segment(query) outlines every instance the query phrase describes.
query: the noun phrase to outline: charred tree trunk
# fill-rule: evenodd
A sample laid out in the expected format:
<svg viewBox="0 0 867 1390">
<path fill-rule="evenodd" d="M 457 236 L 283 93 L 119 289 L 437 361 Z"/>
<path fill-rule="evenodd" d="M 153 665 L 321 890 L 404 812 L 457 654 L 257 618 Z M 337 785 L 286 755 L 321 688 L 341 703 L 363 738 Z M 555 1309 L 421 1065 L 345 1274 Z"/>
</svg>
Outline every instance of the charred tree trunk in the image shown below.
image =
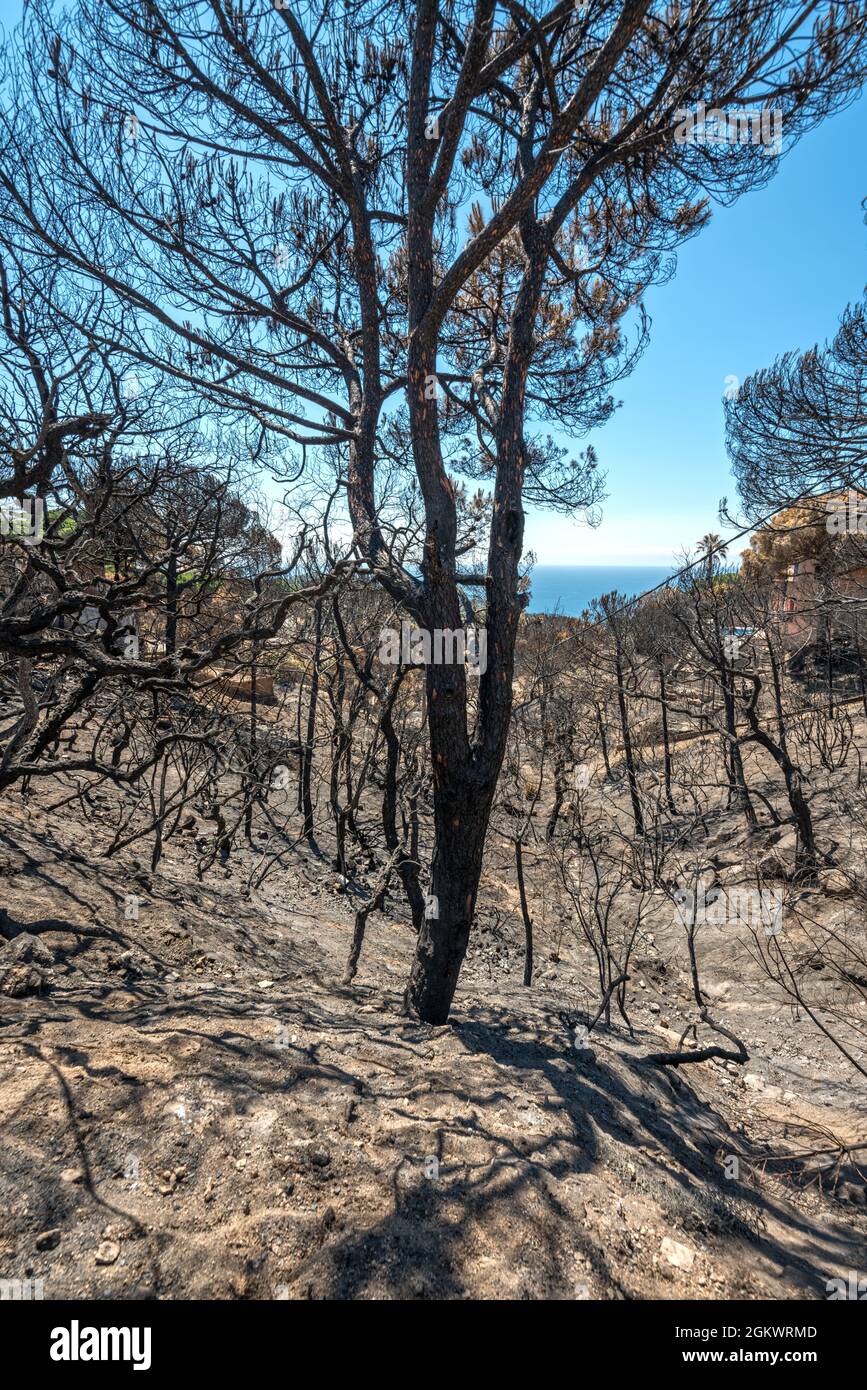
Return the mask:
<svg viewBox="0 0 867 1390">
<path fill-rule="evenodd" d="M 357 910 L 355 919 L 351 944 L 343 980 L 344 985 L 351 984 L 356 975 L 364 940 L 368 916 L 382 908 L 393 868 L 399 853 L 396 849 L 381 870 L 369 900 Z"/>
<path fill-rule="evenodd" d="M 525 934 L 525 955 L 523 983 L 527 988 L 532 985 L 533 963 L 533 923 L 529 912 L 526 891 L 523 864 L 522 841 L 519 835 L 514 842 L 516 871 L 522 916 Z"/>
<path fill-rule="evenodd" d="M 314 843 L 314 812 L 312 796 L 312 772 L 319 686 L 319 673 L 321 657 L 321 622 L 322 618 L 321 603 L 317 602 L 315 606 L 314 640 L 309 701 L 308 706 L 306 730 L 302 753 L 301 778 L 301 806 L 304 819 L 303 824 L 303 835 L 310 845 Z"/>
<path fill-rule="evenodd" d="M 245 814 L 245 834 L 248 842 L 252 844 L 253 810 L 255 802 L 259 800 L 258 735 L 258 648 L 254 641 L 251 654 L 250 675 L 251 683 L 249 721 L 249 757 Z"/>
<path fill-rule="evenodd" d="M 347 876 L 345 845 L 346 837 L 347 813 L 340 803 L 340 781 L 344 755 L 347 747 L 348 737 L 344 715 L 345 691 L 345 680 L 342 662 L 338 656 L 332 690 L 333 716 L 331 742 L 331 762 L 329 786 L 329 801 L 335 826 L 336 846 L 336 866 L 340 874 Z"/>
<path fill-rule="evenodd" d="M 730 793 L 741 807 L 748 825 L 754 827 L 758 822 L 747 785 L 739 741 L 737 737 L 734 685 L 734 673 L 724 666 L 720 672 L 724 707 L 725 727 L 728 738 L 730 762 Z"/>
<path fill-rule="evenodd" d="M 762 730 L 756 727 L 752 732 L 752 737 L 774 757 L 783 772 L 788 798 L 798 833 L 795 870 L 797 879 L 801 881 L 813 880 L 819 867 L 819 859 L 809 805 L 802 789 L 802 773 L 783 749 Z"/>
<path fill-rule="evenodd" d="M 178 573 L 177 552 L 173 547 L 169 555 L 166 574 L 166 615 L 164 639 L 166 655 L 173 655 L 177 648 L 178 614 Z"/>
<path fill-rule="evenodd" d="M 452 786 L 436 817 L 435 845 L 431 877 L 432 908 L 425 914 L 418 936 L 416 952 L 407 992 L 407 1004 L 410 1012 L 427 1022 L 443 1025 L 447 1020 L 469 940 L 482 866 L 485 839 L 493 796 L 493 785 L 484 790 L 465 780 L 463 788 Z"/>
<path fill-rule="evenodd" d="M 664 759 L 664 784 L 666 803 L 673 814 L 677 811 L 673 798 L 672 787 L 672 757 L 668 724 L 667 697 L 664 666 L 661 660 L 658 665 L 658 673 L 661 707 L 661 713 Z"/>
<path fill-rule="evenodd" d="M 421 929 L 425 912 L 425 899 L 420 882 L 420 866 L 417 859 L 418 843 L 418 825 L 415 805 L 410 807 L 409 850 L 405 852 L 399 849 L 400 841 L 397 828 L 397 777 L 400 755 L 400 744 L 393 724 L 392 713 L 402 678 L 402 673 L 394 681 L 387 695 L 380 724 L 386 745 L 386 756 L 382 808 L 382 825 L 387 848 L 396 858 L 398 870 L 410 910 L 414 929 L 417 933 Z"/>
<path fill-rule="evenodd" d="M 639 793 L 635 762 L 624 687 L 624 673 L 619 652 L 615 657 L 615 671 L 617 682 L 617 695 L 625 762 L 636 836 L 641 837 L 644 833 L 644 822 Z"/>
<path fill-rule="evenodd" d="M 545 838 L 549 842 L 553 839 L 564 802 L 566 790 L 566 765 L 569 752 L 569 740 L 565 736 L 557 745 L 554 760 L 554 794 L 552 806 L 546 825 Z"/>
<path fill-rule="evenodd" d="M 600 738 L 600 745 L 607 778 L 610 779 L 612 775 L 609 756 L 607 737 L 605 726 L 600 705 L 596 702 L 595 706 L 597 725 Z"/>
<path fill-rule="evenodd" d="M 772 680 L 778 736 L 778 742 L 785 753 L 786 750 L 786 742 L 785 719 L 783 707 L 780 667 L 770 637 L 766 635 L 766 643 Z"/>
<path fill-rule="evenodd" d="M 835 708 L 833 669 L 833 653 L 831 624 L 830 619 L 826 617 L 825 624 L 826 677 L 827 685 L 828 713 L 829 717 L 833 717 Z"/>
<path fill-rule="evenodd" d="M 757 711 L 758 698 L 761 688 L 759 677 L 753 677 L 754 691 L 744 710 L 750 731 L 748 737 L 766 750 L 774 759 L 783 773 L 788 799 L 797 830 L 797 841 L 795 871 L 796 879 L 803 882 L 814 881 L 819 867 L 819 856 L 816 846 L 811 814 L 808 802 L 803 791 L 803 781 L 801 772 L 786 750 L 761 727 Z"/>
</svg>

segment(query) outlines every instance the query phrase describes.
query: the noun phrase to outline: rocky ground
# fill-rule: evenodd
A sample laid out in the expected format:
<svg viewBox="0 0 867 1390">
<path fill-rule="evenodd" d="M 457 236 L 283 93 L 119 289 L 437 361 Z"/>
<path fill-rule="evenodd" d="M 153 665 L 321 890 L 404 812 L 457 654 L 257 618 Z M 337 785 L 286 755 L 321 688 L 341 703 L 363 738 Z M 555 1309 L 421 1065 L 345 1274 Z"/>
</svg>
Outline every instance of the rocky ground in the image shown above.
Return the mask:
<svg viewBox="0 0 867 1390">
<path fill-rule="evenodd" d="M 864 1268 L 865 1172 L 853 1160 L 836 1169 L 827 1154 L 785 1161 L 783 1156 L 867 1140 L 867 1094 L 855 1071 L 802 1013 L 799 1018 L 721 933 L 706 932 L 701 964 L 716 1013 L 747 1040 L 751 1061 L 744 1067 L 717 1061 L 669 1070 L 646 1065 L 647 1053 L 674 1045 L 692 1012 L 682 935 L 668 911 L 649 915 L 635 960 L 633 1038 L 622 1025 L 594 1029 L 591 1049 L 576 1049 L 572 1031 L 585 963 L 573 943 L 552 951 L 542 935 L 535 987 L 522 988 L 519 937 L 484 924 L 475 936 L 450 1027 L 410 1023 L 400 1009 L 414 938 L 397 910 L 371 918 L 359 976 L 352 988 L 341 985 L 353 907 L 315 857 L 301 851 L 258 892 L 244 888 L 254 851 L 246 849 L 201 884 L 194 874 L 195 822 L 170 845 L 154 875 L 130 852 L 104 860 L 113 791 L 102 790 L 85 816 L 77 803 L 50 815 L 43 793 L 2 799 L 0 959 L 0 1279 L 42 1279 L 46 1298 L 824 1298 L 828 1279 Z M 743 836 L 733 820 L 716 838 L 720 879 L 738 879 Z"/>
</svg>

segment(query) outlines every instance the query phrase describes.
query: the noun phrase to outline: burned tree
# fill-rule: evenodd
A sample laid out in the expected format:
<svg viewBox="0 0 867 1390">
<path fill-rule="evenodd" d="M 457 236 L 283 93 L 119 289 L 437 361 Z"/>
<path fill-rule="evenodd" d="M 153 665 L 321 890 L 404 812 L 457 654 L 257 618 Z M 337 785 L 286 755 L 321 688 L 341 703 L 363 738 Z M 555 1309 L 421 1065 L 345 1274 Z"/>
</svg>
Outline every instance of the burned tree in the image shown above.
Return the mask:
<svg viewBox="0 0 867 1390">
<path fill-rule="evenodd" d="M 630 0 L 499 9 L 494 0 L 440 7 L 436 0 L 382 10 L 363 1 L 248 10 L 216 0 L 196 8 L 150 0 L 86 0 L 58 25 L 46 0 L 28 8 L 20 54 L 26 78 L 11 82 L 0 182 L 20 234 L 105 294 L 112 320 L 94 341 L 122 344 L 137 360 L 232 413 L 263 463 L 275 440 L 341 456 L 355 548 L 370 574 L 427 632 L 463 629 L 471 591 L 480 595 L 489 653 L 472 722 L 464 666 L 432 663 L 426 672 L 435 826 L 431 887 L 440 915 L 423 923 L 407 995 L 410 1010 L 431 1023 L 447 1019 L 473 920 L 487 826 L 509 727 L 516 632 L 524 601 L 520 570 L 525 499 L 575 510 L 599 498 L 594 453 L 574 459 L 551 448 L 539 429 L 551 421 L 579 436 L 611 415 L 610 385 L 633 361 L 646 333 L 639 305 L 646 285 L 670 272 L 670 250 L 707 221 L 707 194 L 731 197 L 770 178 L 774 160 L 756 143 L 679 139 L 684 113 L 704 101 L 741 111 L 757 102 L 784 110 L 787 143 L 853 94 L 863 78 L 864 15 L 861 8 L 713 0 L 696 10 Z M 391 419 L 399 402 L 411 433 L 412 465 L 423 502 L 424 536 L 414 563 L 397 564 L 383 517 L 382 477 Z M 493 506 L 482 563 L 464 569 L 457 519 L 460 474 L 491 485 Z M 46 177 L 36 178 L 27 157 L 35 125 L 46 150 Z"/>
</svg>

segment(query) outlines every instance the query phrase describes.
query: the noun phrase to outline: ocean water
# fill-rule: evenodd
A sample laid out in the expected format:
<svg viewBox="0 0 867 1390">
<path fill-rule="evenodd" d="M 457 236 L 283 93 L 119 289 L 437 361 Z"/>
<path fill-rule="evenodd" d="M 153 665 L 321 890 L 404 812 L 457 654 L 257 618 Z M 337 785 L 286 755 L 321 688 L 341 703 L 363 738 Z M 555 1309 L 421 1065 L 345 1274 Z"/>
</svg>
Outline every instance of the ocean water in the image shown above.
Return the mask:
<svg viewBox="0 0 867 1390">
<path fill-rule="evenodd" d="M 614 590 L 626 597 L 632 597 L 656 586 L 675 570 L 673 563 L 671 567 L 649 566 L 535 566 L 530 577 L 531 596 L 528 611 L 532 613 L 550 613 L 558 611 L 567 616 L 580 616 L 592 599 Z"/>
</svg>

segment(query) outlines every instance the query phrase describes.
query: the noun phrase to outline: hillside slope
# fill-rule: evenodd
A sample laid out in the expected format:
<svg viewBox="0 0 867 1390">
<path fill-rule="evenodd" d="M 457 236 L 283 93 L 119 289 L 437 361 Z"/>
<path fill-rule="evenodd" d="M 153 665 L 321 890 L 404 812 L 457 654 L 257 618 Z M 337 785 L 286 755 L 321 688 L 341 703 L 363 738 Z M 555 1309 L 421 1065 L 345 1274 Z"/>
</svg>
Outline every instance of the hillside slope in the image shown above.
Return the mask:
<svg viewBox="0 0 867 1390">
<path fill-rule="evenodd" d="M 453 1027 L 433 1028 L 403 1018 L 400 1000 L 413 945 L 412 931 L 393 915 L 372 917 L 357 983 L 340 985 L 353 913 L 340 893 L 324 893 L 322 865 L 301 854 L 259 894 L 244 890 L 246 849 L 208 886 L 198 883 L 181 841 L 172 841 L 157 874 L 147 873 L 132 853 L 101 860 L 111 793 L 103 790 L 87 817 L 77 805 L 50 816 L 37 797 L 4 797 L 0 863 L 3 879 L 0 1020 L 0 1277 L 42 1278 L 46 1297 L 279 1298 L 823 1298 L 828 1279 L 860 1267 L 867 1225 L 861 1174 L 838 1172 L 835 1197 L 817 1177 L 822 1159 L 792 1164 L 786 1177 L 766 1155 L 785 1151 L 792 1122 L 852 1141 L 865 1116 L 844 1082 L 822 1097 L 807 1076 L 784 1091 L 769 1084 L 774 1018 L 747 1069 L 709 1062 L 667 1073 L 641 1059 L 676 1034 L 658 1022 L 677 977 L 652 973 L 655 949 L 648 944 L 634 1039 L 621 1027 L 593 1031 L 593 1056 L 573 1046 L 575 960 L 544 964 L 535 988 L 522 988 L 512 946 L 478 935 L 457 998 Z M 739 1180 L 724 1175 L 730 1155 L 741 1155 Z M 725 996 L 722 956 L 714 987 Z M 139 920 L 124 919 L 133 893 Z"/>
</svg>

